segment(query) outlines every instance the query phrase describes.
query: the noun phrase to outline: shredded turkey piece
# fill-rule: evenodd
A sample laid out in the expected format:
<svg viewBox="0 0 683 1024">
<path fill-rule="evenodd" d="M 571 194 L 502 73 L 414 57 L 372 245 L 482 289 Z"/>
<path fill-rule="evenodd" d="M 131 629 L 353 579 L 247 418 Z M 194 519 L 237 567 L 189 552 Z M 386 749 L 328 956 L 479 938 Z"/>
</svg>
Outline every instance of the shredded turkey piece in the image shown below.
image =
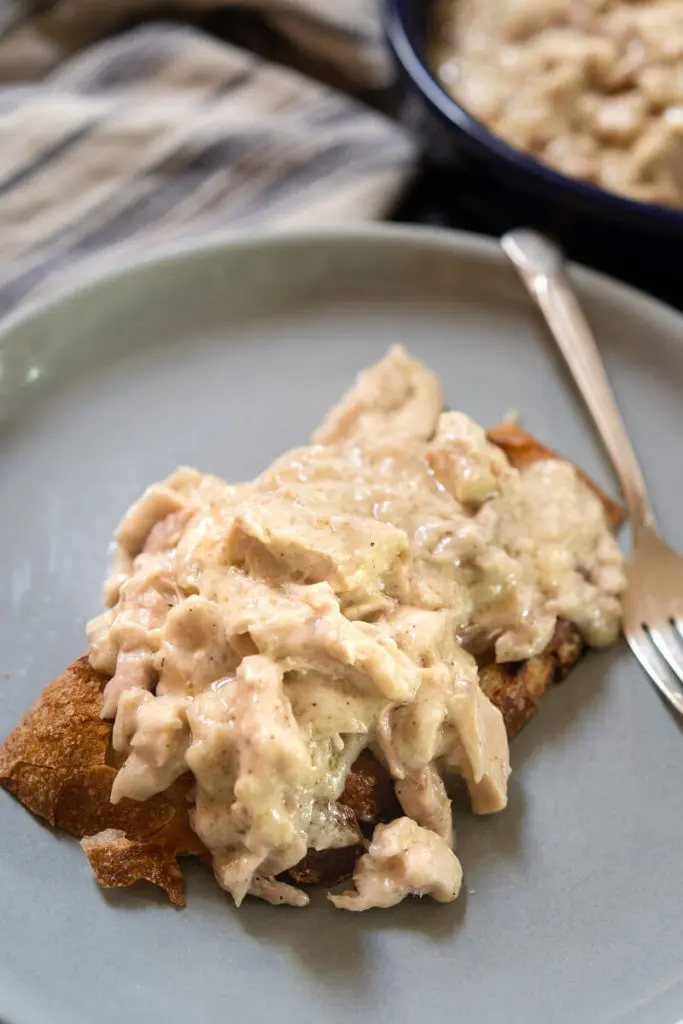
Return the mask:
<svg viewBox="0 0 683 1024">
<path fill-rule="evenodd" d="M 115 565 L 104 590 L 109 609 L 88 624 L 91 665 L 107 675 L 102 716 L 115 719 L 112 744 L 123 760 L 111 798 L 146 800 L 188 771 L 194 778 L 191 824 L 211 854 L 216 878 L 239 905 L 249 893 L 276 904 L 307 905 L 307 896 L 279 878 L 308 852 L 357 843 L 357 835 L 337 808 L 351 765 L 366 747 L 389 766 L 406 817 L 378 831 L 356 874 L 356 893 L 335 898 L 337 907 L 391 906 L 409 893 L 429 893 L 440 901 L 456 898 L 461 869 L 452 851 L 452 816 L 446 785 L 453 775 L 464 777 L 475 813 L 491 813 L 505 808 L 509 770 L 508 747 L 502 716 L 479 688 L 476 661 L 464 644 L 505 660 L 530 657 L 545 648 L 559 614 L 577 623 L 592 644 L 610 643 L 617 635 L 623 570 L 599 502 L 567 464 L 542 462 L 519 474 L 463 413 L 442 413 L 438 380 L 399 349 L 392 349 L 382 362 L 364 373 L 316 434 L 317 443 L 284 455 L 254 481 L 237 487 L 185 467 L 150 488 L 129 510 L 118 529 Z"/>
<path fill-rule="evenodd" d="M 360 858 L 353 876 L 355 890 L 328 897 L 336 908 L 354 911 L 360 911 L 376 908 L 389 908 L 399 903 L 409 895 L 421 896 L 429 895 L 439 902 L 446 903 L 457 899 L 463 878 L 460 863 L 448 843 L 440 836 L 407 817 L 402 817 L 387 825 L 377 825 L 369 851 Z"/>
</svg>

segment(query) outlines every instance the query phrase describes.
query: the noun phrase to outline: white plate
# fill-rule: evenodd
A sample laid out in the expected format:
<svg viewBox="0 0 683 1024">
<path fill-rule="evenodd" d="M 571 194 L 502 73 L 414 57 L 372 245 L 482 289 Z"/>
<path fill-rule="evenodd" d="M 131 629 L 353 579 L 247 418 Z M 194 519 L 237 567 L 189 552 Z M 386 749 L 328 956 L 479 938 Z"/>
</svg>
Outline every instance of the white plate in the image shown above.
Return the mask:
<svg viewBox="0 0 683 1024">
<path fill-rule="evenodd" d="M 179 913 L 148 885 L 106 894 L 98 889 L 76 841 L 43 827 L 5 793 L 0 794 L 0 1016 L 9 1024 L 100 1024 L 246 1021 L 302 1023 L 442 1021 L 672 1024 L 683 1012 L 683 734 L 623 646 L 590 658 L 544 702 L 540 715 L 514 744 L 510 807 L 501 816 L 458 821 L 458 849 L 466 874 L 465 893 L 448 907 L 414 900 L 384 914 L 344 915 L 317 898 L 309 911 L 277 909 L 252 901 L 237 912 L 201 866 L 188 867 L 189 906 Z M 46 682 L 84 649 L 83 623 L 98 607 L 108 542 L 119 515 L 145 486 L 183 461 L 237 480 L 254 475 L 284 448 L 301 443 L 355 373 L 398 340 L 442 376 L 449 404 L 491 425 L 512 407 L 522 410 L 529 429 L 613 487 L 578 402 L 517 281 L 493 244 L 461 235 L 390 228 L 200 245 L 156 258 L 16 318 L 2 333 L 0 391 L 0 735 L 6 735 Z M 575 273 L 669 538 L 682 549 L 683 321 L 663 306 L 595 275 Z"/>
</svg>

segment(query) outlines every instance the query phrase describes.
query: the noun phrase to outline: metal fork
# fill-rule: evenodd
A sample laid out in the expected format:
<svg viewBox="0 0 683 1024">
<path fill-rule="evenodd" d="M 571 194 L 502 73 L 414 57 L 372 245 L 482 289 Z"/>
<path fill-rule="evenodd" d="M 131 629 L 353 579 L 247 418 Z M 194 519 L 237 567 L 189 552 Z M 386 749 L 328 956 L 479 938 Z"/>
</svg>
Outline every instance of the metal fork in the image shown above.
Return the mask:
<svg viewBox="0 0 683 1024">
<path fill-rule="evenodd" d="M 503 249 L 518 271 L 530 294 L 540 309 L 582 395 L 614 465 L 628 508 L 633 534 L 633 549 L 626 567 L 628 584 L 623 607 L 623 629 L 631 650 L 660 692 L 679 713 L 683 714 L 683 627 L 683 558 L 664 543 L 659 534 L 643 475 L 612 392 L 595 340 L 572 289 L 566 272 L 564 256 L 558 247 L 536 232 L 520 229 L 508 233 L 500 240 Z"/>
</svg>

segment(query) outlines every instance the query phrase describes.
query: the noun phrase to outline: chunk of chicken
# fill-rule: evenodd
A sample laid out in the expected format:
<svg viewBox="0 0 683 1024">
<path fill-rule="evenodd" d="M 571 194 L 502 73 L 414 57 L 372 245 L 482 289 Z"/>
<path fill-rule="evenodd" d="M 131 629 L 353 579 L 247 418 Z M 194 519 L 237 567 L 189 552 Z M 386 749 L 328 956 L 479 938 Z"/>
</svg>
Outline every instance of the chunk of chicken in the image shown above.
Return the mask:
<svg viewBox="0 0 683 1024">
<path fill-rule="evenodd" d="M 116 671 L 105 687 L 103 698 L 102 718 L 112 718 L 116 713 L 119 699 L 124 690 L 131 688 L 149 689 L 156 680 L 154 657 L 160 641 L 160 630 L 170 610 L 180 601 L 182 596 L 165 560 L 158 556 L 142 554 L 136 561 L 134 574 L 122 584 L 117 605 L 109 621 L 108 644 L 113 644 L 117 652 Z M 93 666 L 99 667 L 95 643 L 101 632 L 99 617 L 88 624 L 87 630 Z"/>
<path fill-rule="evenodd" d="M 114 609 L 109 609 L 89 620 L 86 626 L 86 631 L 89 647 L 89 658 L 92 668 L 97 672 L 108 677 L 112 676 L 116 670 L 119 651 L 118 646 L 111 635 L 111 629 L 115 620 L 116 614 Z"/>
<path fill-rule="evenodd" d="M 169 516 L 185 508 L 187 503 L 183 495 L 164 484 L 155 484 L 148 488 L 138 500 L 131 507 L 121 521 L 115 533 L 117 548 L 113 570 L 105 585 L 105 603 L 112 605 L 118 598 L 120 587 L 131 574 L 135 557 L 140 554 L 153 528 Z"/>
<path fill-rule="evenodd" d="M 461 724 L 465 759 L 459 765 L 467 783 L 472 809 L 477 814 L 491 814 L 504 809 L 507 804 L 507 787 L 510 774 L 509 749 L 504 719 L 499 709 L 477 688 L 477 725 L 469 736 L 465 727 Z M 468 750 L 467 739 L 471 739 Z"/>
<path fill-rule="evenodd" d="M 451 808 L 451 802 L 448 797 L 444 783 L 438 769 L 431 763 L 419 771 L 406 776 L 403 780 L 398 780 L 395 785 L 397 796 L 405 813 L 422 827 L 429 829 L 439 835 L 452 847 L 453 843 L 453 826 Z"/>
<path fill-rule="evenodd" d="M 193 513 L 192 507 L 188 506 L 178 509 L 157 522 L 150 531 L 144 544 L 143 551 L 150 554 L 158 554 L 175 548 L 181 539 L 183 532 Z"/>
<path fill-rule="evenodd" d="M 474 813 L 489 813 L 495 810 L 503 810 L 507 803 L 507 783 L 510 773 L 508 740 L 502 715 L 482 692 L 478 684 L 457 682 L 452 688 L 447 703 L 447 717 L 442 742 L 443 760 L 446 768 L 462 773 L 467 782 Z"/>
<path fill-rule="evenodd" d="M 125 762 L 117 774 L 112 787 L 111 802 L 115 804 L 125 797 L 141 801 L 165 790 L 186 771 L 185 754 L 190 741 L 187 711 L 188 699 L 176 696 L 154 697 L 145 690 L 126 690 L 120 698 L 113 736 L 114 749 L 121 752 L 129 752 Z"/>
<path fill-rule="evenodd" d="M 308 895 L 294 886 L 270 877 L 254 876 L 249 889 L 249 894 L 276 906 L 284 904 L 299 908 L 308 906 L 310 901 Z"/>
<path fill-rule="evenodd" d="M 279 590 L 235 575 L 236 590 L 230 624 L 234 635 L 248 634 L 257 650 L 281 664 L 288 671 L 313 671 L 326 675 L 340 676 L 342 667 L 346 669 L 345 675 L 363 687 L 371 683 L 375 691 L 392 700 L 411 700 L 419 685 L 419 670 L 386 633 L 370 624 L 350 622 L 342 613 L 337 599 L 327 583 L 305 586 L 290 586 Z M 246 595 L 240 600 L 238 591 L 243 588 Z"/>
<path fill-rule="evenodd" d="M 310 779 L 312 768 L 307 743 L 283 691 L 283 670 L 269 659 L 258 655 L 244 658 L 233 679 L 196 697 L 187 710 L 193 738 L 185 758 L 197 781 L 197 800 L 191 823 L 198 835 L 213 852 L 216 877 L 239 905 L 249 890 L 255 875 L 271 877 L 299 862 L 306 852 L 306 839 L 299 826 L 298 811 L 301 789 Z"/>
<path fill-rule="evenodd" d="M 229 556 L 234 565 L 243 565 L 250 574 L 262 579 L 309 583 L 328 582 L 338 596 L 346 615 L 355 608 L 365 614 L 382 611 L 391 604 L 385 595 L 385 581 L 399 569 L 399 560 L 408 548 L 408 538 L 404 531 L 374 519 L 339 513 L 330 517 L 329 509 L 318 510 L 293 504 L 288 498 L 275 496 L 267 500 L 259 494 L 239 508 L 231 535 Z"/>
<path fill-rule="evenodd" d="M 372 725 L 387 705 L 387 699 L 381 695 L 364 692 L 351 682 L 314 672 L 304 673 L 288 672 L 285 684 L 285 691 L 290 699 L 295 716 L 301 725 L 309 728 L 322 738 L 353 734 L 366 736 L 372 731 Z"/>
<path fill-rule="evenodd" d="M 386 621 L 398 646 L 417 664 L 427 667 L 436 663 L 453 650 L 453 641 L 459 622 L 451 609 L 447 608 L 436 611 L 407 606 L 400 606 L 387 617 Z"/>
<path fill-rule="evenodd" d="M 355 890 L 328 896 L 336 908 L 354 911 L 361 911 L 373 908 L 386 908 L 394 906 L 410 895 L 431 895 L 435 900 L 445 903 L 455 900 L 461 888 L 462 872 L 458 859 L 444 839 L 432 831 L 421 827 L 410 818 L 402 817 L 387 825 L 377 825 L 369 850 L 358 862 L 353 878 Z"/>
<path fill-rule="evenodd" d="M 512 472 L 504 452 L 487 440 L 486 432 L 462 412 L 448 412 L 440 416 L 436 436 L 427 449 L 426 458 L 439 480 L 460 503 L 477 508 L 500 491 L 500 481 Z"/>
<path fill-rule="evenodd" d="M 354 386 L 328 414 L 313 436 L 313 443 L 327 445 L 389 436 L 425 440 L 433 434 L 443 405 L 442 390 L 437 377 L 418 363 L 410 359 L 402 347 L 395 345 L 380 362 L 360 374 Z"/>
<path fill-rule="evenodd" d="M 218 604 L 197 595 L 186 599 L 183 603 L 170 610 L 161 632 L 161 641 L 156 661 L 159 678 L 156 692 L 161 695 L 169 693 L 197 695 L 213 682 L 235 672 L 241 656 L 229 643 L 226 636 L 226 626 L 221 609 Z"/>
<path fill-rule="evenodd" d="M 507 782 L 510 774 L 508 741 L 502 716 L 479 688 L 475 662 L 463 652 L 458 652 L 458 660 L 444 660 L 423 671 L 421 686 L 413 704 L 397 708 L 380 728 L 380 746 L 394 777 L 401 780 L 415 776 L 434 761 L 438 761 L 446 771 L 457 772 L 465 777 L 475 813 L 488 813 L 505 808 L 507 801 Z"/>
</svg>

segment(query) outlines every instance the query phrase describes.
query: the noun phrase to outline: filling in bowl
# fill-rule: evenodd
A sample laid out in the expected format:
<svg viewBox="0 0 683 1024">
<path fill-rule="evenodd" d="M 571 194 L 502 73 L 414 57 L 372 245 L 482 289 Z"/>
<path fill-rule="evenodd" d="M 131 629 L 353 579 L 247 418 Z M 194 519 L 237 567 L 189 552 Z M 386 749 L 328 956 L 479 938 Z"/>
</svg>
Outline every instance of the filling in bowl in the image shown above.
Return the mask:
<svg viewBox="0 0 683 1024">
<path fill-rule="evenodd" d="M 440 0 L 432 56 L 440 81 L 458 102 L 504 140 L 563 173 L 638 200 L 683 207 L 683 2 L 674 0 Z"/>
</svg>

